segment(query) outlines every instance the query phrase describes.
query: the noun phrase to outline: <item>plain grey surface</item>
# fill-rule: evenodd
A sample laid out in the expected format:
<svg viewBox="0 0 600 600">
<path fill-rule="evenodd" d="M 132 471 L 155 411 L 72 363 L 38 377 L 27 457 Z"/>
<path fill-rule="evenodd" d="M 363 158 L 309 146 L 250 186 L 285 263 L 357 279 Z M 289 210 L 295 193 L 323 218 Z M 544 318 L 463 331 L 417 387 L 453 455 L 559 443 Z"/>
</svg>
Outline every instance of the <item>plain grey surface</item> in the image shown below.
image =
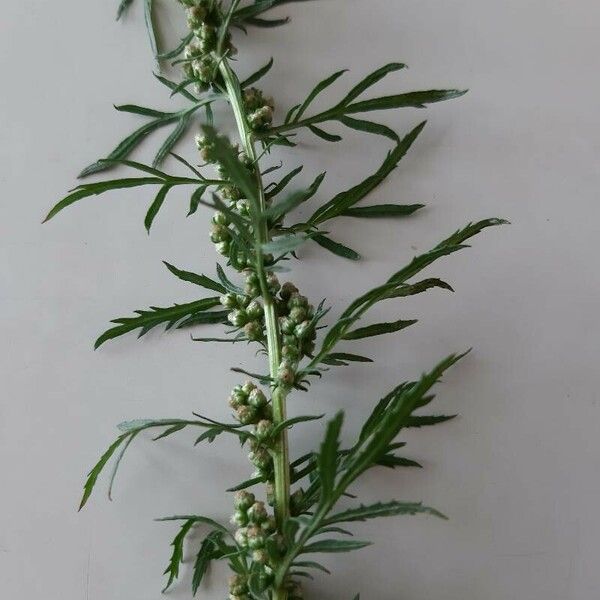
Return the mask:
<svg viewBox="0 0 600 600">
<path fill-rule="evenodd" d="M 354 265 L 307 245 L 293 278 L 315 302 L 325 296 L 338 308 L 467 221 L 494 215 L 509 218 L 514 224 L 478 235 L 470 249 L 446 259 L 427 271 L 454 284 L 457 293 L 438 292 L 376 308 L 372 319 L 420 318 L 420 324 L 403 333 L 346 348 L 376 357 L 377 364 L 333 371 L 306 396 L 297 393 L 291 401 L 291 414 L 348 410 L 346 436 L 353 434 L 371 406 L 393 383 L 417 375 L 449 352 L 476 348 L 440 385 L 436 410 L 462 415 L 451 424 L 407 434 L 407 455 L 423 462 L 424 470 L 370 472 L 355 489 L 363 501 L 390 499 L 422 500 L 447 513 L 450 521 L 413 517 L 356 526 L 357 534 L 376 543 L 360 553 L 327 560 L 335 573 L 307 585 L 311 598 L 383 600 L 591 600 L 600 594 L 598 343 L 599 271 L 597 261 L 600 136 L 598 60 L 600 8 L 596 0 L 369 0 L 325 0 L 286 6 L 276 13 L 294 15 L 289 27 L 236 36 L 243 75 L 274 55 L 277 61 L 263 88 L 276 97 L 279 118 L 321 78 L 342 67 L 352 68 L 336 94 L 373 68 L 391 60 L 405 61 L 411 69 L 392 75 L 377 87 L 381 93 L 445 86 L 470 87 L 466 98 L 422 111 L 403 109 L 380 119 L 403 132 L 426 116 L 430 121 L 420 141 L 373 200 L 428 204 L 428 208 L 409 220 L 379 223 L 338 220 L 331 233 L 362 252 L 364 261 Z M 114 24 L 114 2 L 67 1 L 5 4 L 0 19 L 0 64 L 4 82 L 0 100 L 2 218 L 1 225 L 3 400 L 0 411 L 0 576 L 3 598 L 14 600 L 158 600 L 175 526 L 151 520 L 168 514 L 196 512 L 227 520 L 231 501 L 223 491 L 251 471 L 238 447 L 221 441 L 193 448 L 191 432 L 156 443 L 143 436 L 131 448 L 116 482 L 115 503 L 105 501 L 106 477 L 85 512 L 75 512 L 84 475 L 114 436 L 117 422 L 135 417 L 187 417 L 193 409 L 220 419 L 227 417 L 226 395 L 239 378 L 228 371 L 230 365 L 261 366 L 248 349 L 193 344 L 187 332 L 126 337 L 93 353 L 91 343 L 113 317 L 129 315 L 133 309 L 196 299 L 198 291 L 167 274 L 160 260 L 212 274 L 216 257 L 206 234 L 209 218 L 204 211 L 187 220 L 185 193 L 174 193 L 147 237 L 141 221 L 151 197 L 142 190 L 89 199 L 41 227 L 42 214 L 74 183 L 77 170 L 105 153 L 141 119 L 114 112 L 112 103 L 132 102 L 166 108 L 177 104 L 151 76 L 152 65 L 139 5 L 123 23 Z M 349 135 L 342 144 L 329 145 L 303 133 L 299 150 L 276 152 L 290 166 L 305 162 L 305 180 L 327 168 L 327 180 L 313 206 L 364 177 L 380 163 L 388 147 L 378 138 Z M 291 432 L 295 456 L 319 443 L 321 425 L 306 425 Z M 199 597 L 216 600 L 225 596 L 222 572 L 216 568 Z M 181 25 L 175 2 L 158 1 L 170 35 Z M 190 562 L 169 596 L 189 599 Z M 194 160 L 190 141 L 180 151 Z"/>
</svg>

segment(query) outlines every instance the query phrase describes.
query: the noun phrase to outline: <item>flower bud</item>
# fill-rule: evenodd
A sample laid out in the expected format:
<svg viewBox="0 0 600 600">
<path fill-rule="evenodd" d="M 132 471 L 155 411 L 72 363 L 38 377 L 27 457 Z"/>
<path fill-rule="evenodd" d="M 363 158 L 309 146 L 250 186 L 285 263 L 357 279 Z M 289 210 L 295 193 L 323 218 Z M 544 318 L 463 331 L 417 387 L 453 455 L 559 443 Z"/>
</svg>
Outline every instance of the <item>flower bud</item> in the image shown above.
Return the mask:
<svg viewBox="0 0 600 600">
<path fill-rule="evenodd" d="M 271 467 L 272 463 L 272 458 L 268 451 L 264 448 L 260 447 L 255 450 L 249 453 L 248 457 L 250 461 L 254 466 L 263 471 L 267 470 Z"/>
<path fill-rule="evenodd" d="M 229 593 L 239 595 L 242 594 L 246 594 L 248 590 L 247 579 L 244 575 L 236 574 L 231 576 L 229 580 Z"/>
<path fill-rule="evenodd" d="M 269 561 L 269 556 L 265 549 L 258 549 L 253 551 L 252 556 L 252 561 L 256 563 L 266 565 Z"/>
<path fill-rule="evenodd" d="M 307 316 L 307 312 L 305 308 L 301 307 L 295 307 L 290 310 L 289 314 L 289 318 L 296 324 L 298 324 L 305 320 Z"/>
<path fill-rule="evenodd" d="M 285 386 L 289 386 L 293 384 L 295 380 L 295 372 L 292 364 L 287 360 L 283 360 L 280 365 L 278 369 L 277 376 L 279 382 Z"/>
<path fill-rule="evenodd" d="M 287 344 L 282 346 L 282 357 L 288 360 L 293 362 L 299 360 L 300 356 L 300 352 L 297 346 L 287 345 Z"/>
<path fill-rule="evenodd" d="M 263 308 L 261 304 L 255 300 L 252 300 L 245 309 L 249 317 L 253 319 L 260 319 L 263 315 Z"/>
<path fill-rule="evenodd" d="M 230 293 L 228 293 L 220 297 L 220 303 L 226 308 L 232 309 L 237 307 L 238 303 L 235 295 Z"/>
<path fill-rule="evenodd" d="M 248 403 L 254 407 L 258 408 L 262 408 L 267 404 L 267 400 L 265 394 L 258 388 L 254 387 L 248 395 Z"/>
<path fill-rule="evenodd" d="M 246 425 L 252 424 L 257 422 L 258 418 L 258 414 L 257 409 L 251 406 L 241 406 L 236 409 L 236 417 L 241 424 Z"/>
<path fill-rule="evenodd" d="M 280 331 L 285 335 L 293 335 L 296 324 L 291 318 L 287 317 L 282 317 L 279 319 Z"/>
<path fill-rule="evenodd" d="M 250 303 L 251 299 L 248 296 L 240 294 L 235 296 L 239 307 L 245 307 Z"/>
<path fill-rule="evenodd" d="M 285 301 L 289 300 L 292 294 L 298 293 L 298 289 L 293 283 L 289 282 L 285 282 L 282 286 L 280 292 L 280 297 Z"/>
<path fill-rule="evenodd" d="M 263 327 L 260 322 L 256 321 L 251 321 L 244 326 L 244 332 L 247 339 L 251 341 L 260 341 L 263 337 Z"/>
<path fill-rule="evenodd" d="M 255 436 L 261 441 L 262 441 L 269 437 L 273 426 L 273 423 L 269 420 L 263 419 L 257 423 L 255 430 Z"/>
<path fill-rule="evenodd" d="M 243 391 L 243 392 L 249 395 L 253 392 L 253 390 L 257 389 L 257 387 L 252 381 L 248 380 L 241 386 Z"/>
<path fill-rule="evenodd" d="M 218 211 L 212 216 L 212 221 L 214 224 L 223 225 L 227 226 L 229 224 L 229 220 L 226 214 L 222 212 Z"/>
<path fill-rule="evenodd" d="M 263 531 L 259 527 L 252 525 L 247 528 L 247 535 L 248 547 L 251 549 L 259 549 L 263 547 L 265 543 L 265 536 Z"/>
<path fill-rule="evenodd" d="M 249 205 L 247 201 L 248 200 L 238 200 L 236 203 L 235 207 L 238 212 L 241 216 L 249 216 Z"/>
<path fill-rule="evenodd" d="M 294 328 L 294 333 L 297 338 L 301 339 L 307 336 L 311 329 L 311 325 L 310 321 L 304 321 Z"/>
<path fill-rule="evenodd" d="M 247 516 L 251 522 L 255 524 L 259 524 L 265 521 L 269 517 L 264 503 L 265 502 L 257 501 L 249 508 L 247 512 Z"/>
<path fill-rule="evenodd" d="M 276 531 L 277 530 L 277 526 L 276 521 L 274 516 L 269 516 L 266 520 L 261 523 L 261 527 L 266 533 L 270 534 Z"/>
<path fill-rule="evenodd" d="M 210 234 L 211 241 L 214 243 L 222 242 L 223 241 L 227 241 L 231 239 L 231 232 L 225 225 L 213 223 L 211 227 Z"/>
<path fill-rule="evenodd" d="M 228 256 L 229 255 L 230 247 L 230 242 L 228 241 L 223 241 L 215 244 L 215 247 L 218 253 L 224 256 Z"/>
<path fill-rule="evenodd" d="M 290 310 L 297 307 L 304 308 L 308 307 L 308 299 L 304 296 L 298 293 L 293 293 L 290 297 L 288 301 L 288 306 Z"/>
<path fill-rule="evenodd" d="M 242 527 L 248 525 L 249 520 L 248 516 L 246 512 L 237 509 L 230 519 L 231 523 L 239 527 Z"/>
<path fill-rule="evenodd" d="M 201 6 L 191 6 L 187 11 L 187 23 L 189 28 L 193 30 L 199 29 L 203 24 L 203 22 L 207 15 L 206 9 Z"/>
<path fill-rule="evenodd" d="M 242 527 L 237 529 L 234 535 L 234 538 L 237 544 L 243 548 L 248 547 L 248 542 L 247 527 Z"/>
<path fill-rule="evenodd" d="M 254 494 L 245 490 L 241 490 L 234 494 L 234 505 L 236 509 L 243 510 L 247 510 L 254 504 L 256 500 Z"/>
<path fill-rule="evenodd" d="M 248 396 L 240 390 L 236 390 L 234 389 L 231 393 L 229 397 L 229 406 L 235 410 L 242 406 L 247 404 Z"/>
<path fill-rule="evenodd" d="M 271 294 L 275 295 L 279 290 L 281 286 L 277 277 L 275 273 L 269 272 L 266 277 L 267 282 L 267 286 Z"/>
<path fill-rule="evenodd" d="M 229 313 L 228 318 L 229 322 L 233 325 L 237 327 L 241 327 L 246 324 L 248 318 L 244 310 L 240 309 L 236 309 Z"/>
</svg>

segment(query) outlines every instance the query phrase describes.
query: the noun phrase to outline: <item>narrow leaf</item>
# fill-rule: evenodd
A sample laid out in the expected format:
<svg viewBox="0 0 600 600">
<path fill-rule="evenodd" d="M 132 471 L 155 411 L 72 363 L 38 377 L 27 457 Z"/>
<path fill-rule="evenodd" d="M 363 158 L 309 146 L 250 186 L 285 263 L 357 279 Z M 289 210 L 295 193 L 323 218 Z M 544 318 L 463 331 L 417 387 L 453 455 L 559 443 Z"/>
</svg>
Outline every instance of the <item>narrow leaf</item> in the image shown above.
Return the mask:
<svg viewBox="0 0 600 600">
<path fill-rule="evenodd" d="M 423 416 L 412 416 L 408 418 L 405 426 L 411 428 L 418 428 L 426 426 L 430 426 L 448 421 L 454 419 L 458 415 L 425 415 Z"/>
<path fill-rule="evenodd" d="M 307 545 L 303 547 L 300 553 L 337 553 L 354 551 L 371 545 L 371 542 L 352 540 L 345 540 L 325 539 Z"/>
<path fill-rule="evenodd" d="M 399 142 L 399 137 L 397 133 L 390 128 L 384 125 L 365 120 L 361 120 L 342 115 L 340 122 L 347 127 L 359 131 L 384 136 L 396 142 Z"/>
<path fill-rule="evenodd" d="M 200 275 L 187 271 L 181 270 L 165 261 L 163 261 L 168 270 L 181 280 L 192 283 L 224 295 L 227 291 L 223 285 L 213 280 L 205 275 Z"/>
<path fill-rule="evenodd" d="M 345 334 L 342 339 L 349 340 L 356 340 L 396 332 L 406 328 L 418 322 L 417 320 L 399 320 L 394 322 L 380 323 L 356 329 Z"/>
<path fill-rule="evenodd" d="M 353 522 L 364 521 L 375 518 L 403 515 L 430 514 L 445 519 L 446 517 L 436 510 L 430 507 L 425 506 L 421 503 L 411 503 L 393 501 L 385 503 L 379 503 L 367 506 L 364 505 L 335 514 L 327 518 L 323 522 L 324 525 L 329 525 L 334 523 Z"/>
<path fill-rule="evenodd" d="M 153 222 L 164 202 L 168 193 L 172 186 L 170 185 L 163 185 L 160 189 L 157 195 L 148 210 L 145 219 L 144 224 L 147 231 L 149 234 Z"/>
<path fill-rule="evenodd" d="M 340 136 L 335 134 L 331 134 L 318 127 L 314 125 L 309 125 L 308 127 L 310 131 L 316 135 L 316 136 L 329 142 L 338 142 L 344 139 Z"/>
<path fill-rule="evenodd" d="M 315 87 L 309 94 L 296 113 L 294 120 L 296 121 L 300 120 L 305 111 L 319 94 L 332 84 L 348 70 L 344 69 L 333 74 L 318 83 Z"/>
<path fill-rule="evenodd" d="M 251 75 L 240 84 L 243 89 L 257 82 L 270 71 L 272 67 L 274 62 L 273 58 L 271 58 L 268 63 L 259 69 Z"/>
<path fill-rule="evenodd" d="M 421 204 L 403 205 L 387 204 L 383 204 L 381 205 L 375 205 L 349 208 L 342 212 L 341 216 L 368 218 L 391 217 L 404 217 L 412 214 L 426 205 Z"/>
<path fill-rule="evenodd" d="M 341 104 L 346 105 L 359 96 L 370 87 L 374 85 L 388 74 L 405 68 L 406 64 L 393 62 L 385 65 L 370 74 L 362 80 L 355 86 L 351 90 L 345 97 Z"/>
<path fill-rule="evenodd" d="M 344 416 L 340 410 L 332 420 L 328 422 L 324 439 L 317 457 L 317 463 L 320 480 L 322 497 L 322 502 L 325 502 L 330 497 L 333 492 L 337 470 L 337 465 L 339 445 L 339 438 Z"/>
<path fill-rule="evenodd" d="M 319 234 L 312 236 L 313 241 L 334 254 L 352 260 L 360 260 L 361 256 L 360 254 L 348 247 L 322 234 Z"/>
</svg>

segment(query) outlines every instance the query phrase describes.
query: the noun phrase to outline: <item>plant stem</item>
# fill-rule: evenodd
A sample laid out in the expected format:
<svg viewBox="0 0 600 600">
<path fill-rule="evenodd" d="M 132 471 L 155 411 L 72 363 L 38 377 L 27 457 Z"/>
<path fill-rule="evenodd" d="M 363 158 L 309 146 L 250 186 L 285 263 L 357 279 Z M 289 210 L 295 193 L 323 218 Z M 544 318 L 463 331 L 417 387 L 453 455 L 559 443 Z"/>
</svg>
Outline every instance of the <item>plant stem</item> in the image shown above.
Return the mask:
<svg viewBox="0 0 600 600">
<path fill-rule="evenodd" d="M 261 249 L 262 245 L 271 240 L 266 219 L 262 219 L 260 225 L 255 232 L 256 240 L 256 269 L 260 284 L 263 301 L 270 375 L 275 383 L 281 359 L 281 343 L 277 316 L 272 296 L 268 288 L 264 263 L 264 257 Z M 290 482 L 290 471 L 287 432 L 284 428 L 279 435 L 273 454 L 274 476 L 275 516 L 279 530 L 289 516 Z M 230 67 L 226 59 L 221 62 L 220 67 L 236 122 L 242 146 L 250 161 L 255 164 L 257 157 L 252 132 L 249 127 L 244 112 L 240 84 L 235 74 Z M 286 404 L 287 390 L 273 382 L 272 394 L 273 422 L 275 426 L 286 419 Z M 256 163 L 254 169 L 260 213 L 266 209 L 266 199 L 259 167 Z M 272 593 L 272 600 L 287 600 L 287 591 L 280 586 Z"/>
</svg>

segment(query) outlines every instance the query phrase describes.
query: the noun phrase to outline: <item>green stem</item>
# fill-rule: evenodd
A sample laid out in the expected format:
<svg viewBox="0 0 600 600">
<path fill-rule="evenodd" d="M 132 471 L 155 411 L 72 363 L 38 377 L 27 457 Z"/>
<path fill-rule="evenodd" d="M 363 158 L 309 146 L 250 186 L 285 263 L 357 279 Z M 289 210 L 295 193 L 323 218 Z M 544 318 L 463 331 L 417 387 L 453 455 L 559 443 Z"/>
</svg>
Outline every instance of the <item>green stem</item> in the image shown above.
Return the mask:
<svg viewBox="0 0 600 600">
<path fill-rule="evenodd" d="M 255 232 L 256 240 L 256 269 L 260 284 L 263 301 L 270 375 L 275 382 L 281 360 L 281 343 L 277 316 L 272 296 L 268 288 L 263 256 L 261 246 L 271 240 L 266 219 L 261 219 L 261 223 Z M 279 435 L 273 452 L 274 472 L 275 517 L 279 530 L 289 516 L 290 484 L 290 473 L 287 430 L 284 429 Z M 257 162 L 257 156 L 253 136 L 246 119 L 243 108 L 243 100 L 239 81 L 226 60 L 222 60 L 220 67 L 235 118 L 243 149 L 252 163 Z M 273 423 L 277 425 L 286 419 L 286 399 L 288 390 L 274 383 L 272 389 Z M 256 164 L 254 169 L 259 203 L 259 213 L 264 212 L 267 207 L 263 183 L 259 168 Z M 272 593 L 272 600 L 287 600 L 287 591 L 280 586 Z"/>
</svg>

